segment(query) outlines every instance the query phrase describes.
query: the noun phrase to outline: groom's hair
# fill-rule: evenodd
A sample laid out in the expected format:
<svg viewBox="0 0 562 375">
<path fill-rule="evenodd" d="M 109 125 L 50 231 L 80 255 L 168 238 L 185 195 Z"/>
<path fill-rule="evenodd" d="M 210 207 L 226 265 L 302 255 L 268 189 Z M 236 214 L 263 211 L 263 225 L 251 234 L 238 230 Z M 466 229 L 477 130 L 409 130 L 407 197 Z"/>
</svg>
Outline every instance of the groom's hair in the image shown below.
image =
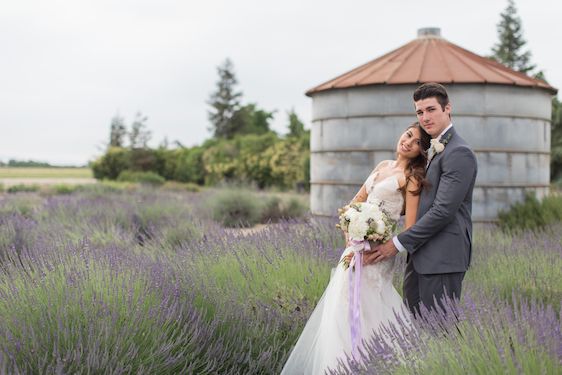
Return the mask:
<svg viewBox="0 0 562 375">
<path fill-rule="evenodd" d="M 432 82 L 430 83 L 425 83 L 418 87 L 414 92 L 413 96 L 414 102 L 424 99 L 435 97 L 438 102 L 441 106 L 444 111 L 446 106 L 449 102 L 449 100 L 447 92 L 444 86 L 437 83 Z"/>
</svg>

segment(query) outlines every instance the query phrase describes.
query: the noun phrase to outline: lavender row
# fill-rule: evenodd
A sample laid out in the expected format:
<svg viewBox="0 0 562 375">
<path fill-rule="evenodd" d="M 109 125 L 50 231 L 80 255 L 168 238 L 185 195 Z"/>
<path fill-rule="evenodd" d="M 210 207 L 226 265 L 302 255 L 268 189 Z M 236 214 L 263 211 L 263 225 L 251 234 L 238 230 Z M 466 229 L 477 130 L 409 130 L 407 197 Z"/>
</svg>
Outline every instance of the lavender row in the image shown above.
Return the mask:
<svg viewBox="0 0 562 375">
<path fill-rule="evenodd" d="M 278 373 L 314 306 L 324 290 L 343 245 L 341 236 L 334 228 L 335 220 L 310 219 L 276 224 L 256 232 L 224 229 L 212 220 L 205 203 L 213 197 L 206 193 L 192 194 L 154 190 L 116 192 L 94 191 L 44 198 L 32 194 L 8 196 L 0 204 L 0 368 L 11 373 L 192 373 L 257 374 Z M 512 363 L 517 372 L 529 373 L 524 364 L 539 362 L 547 367 L 528 367 L 549 374 L 551 364 L 560 365 L 561 244 L 556 226 L 538 235 L 505 236 L 488 226 L 475 229 L 474 264 L 466 279 L 466 296 L 459 308 L 461 320 L 449 334 L 432 333 L 431 325 L 419 323 L 414 335 L 423 345 L 410 344 L 400 357 L 393 351 L 384 354 L 374 341 L 361 371 L 366 373 L 407 372 L 429 373 L 436 365 L 453 370 L 465 363 L 484 363 L 497 356 L 499 363 Z M 480 362 L 469 349 L 484 346 Z M 450 350 L 464 353 L 461 362 L 451 359 Z M 491 338 L 498 338 L 497 349 L 493 349 Z M 340 371 L 355 371 L 343 363 Z M 395 279 L 400 285 L 400 266 Z"/>
</svg>

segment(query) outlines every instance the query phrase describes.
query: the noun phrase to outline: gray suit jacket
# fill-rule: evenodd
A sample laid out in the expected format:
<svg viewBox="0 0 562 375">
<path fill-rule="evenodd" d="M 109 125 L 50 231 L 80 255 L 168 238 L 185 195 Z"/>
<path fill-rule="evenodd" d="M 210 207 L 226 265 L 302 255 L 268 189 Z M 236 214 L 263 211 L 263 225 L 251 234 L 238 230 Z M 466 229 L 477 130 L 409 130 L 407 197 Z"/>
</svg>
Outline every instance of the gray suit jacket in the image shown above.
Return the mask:
<svg viewBox="0 0 562 375">
<path fill-rule="evenodd" d="M 435 274 L 459 272 L 465 272 L 469 267 L 471 258 L 472 228 L 471 214 L 473 189 L 477 173 L 477 164 L 475 155 L 468 144 L 451 128 L 440 139 L 446 139 L 451 132 L 451 136 L 443 152 L 435 155 L 428 166 L 426 177 L 430 185 L 422 190 L 417 216 L 416 224 L 398 235 L 398 240 L 406 249 L 416 272 L 420 274 Z"/>
</svg>

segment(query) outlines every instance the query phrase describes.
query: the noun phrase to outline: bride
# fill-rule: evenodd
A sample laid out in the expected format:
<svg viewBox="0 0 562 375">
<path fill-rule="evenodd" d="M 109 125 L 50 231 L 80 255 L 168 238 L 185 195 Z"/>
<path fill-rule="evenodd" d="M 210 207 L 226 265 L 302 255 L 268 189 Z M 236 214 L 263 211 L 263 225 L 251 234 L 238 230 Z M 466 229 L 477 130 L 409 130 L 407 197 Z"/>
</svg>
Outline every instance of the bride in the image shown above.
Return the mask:
<svg viewBox="0 0 562 375">
<path fill-rule="evenodd" d="M 333 272 L 330 282 L 309 319 L 283 369 L 282 374 L 290 375 L 303 374 L 322 374 L 330 368 L 336 368 L 339 359 L 345 359 L 346 354 L 351 356 L 352 348 L 351 328 L 349 317 L 349 272 L 353 272 L 351 267 L 346 269 L 340 262 Z M 415 224 L 419 195 L 424 185 L 425 169 L 427 158 L 426 150 L 430 147 L 430 137 L 417 122 L 408 127 L 398 140 L 396 147 L 397 159 L 380 162 L 366 180 L 351 202 L 373 202 L 377 200 L 382 201 L 382 207 L 393 220 L 398 220 L 401 214 L 405 212 L 405 229 Z M 379 263 L 366 265 L 361 272 L 361 283 L 359 316 L 360 340 L 368 339 L 382 324 L 398 324 L 395 314 L 401 314 L 404 322 L 410 321 L 399 294 L 392 285 L 394 257 Z M 340 261 L 345 257 L 350 261 L 353 256 L 352 246 L 343 251 Z"/>
</svg>

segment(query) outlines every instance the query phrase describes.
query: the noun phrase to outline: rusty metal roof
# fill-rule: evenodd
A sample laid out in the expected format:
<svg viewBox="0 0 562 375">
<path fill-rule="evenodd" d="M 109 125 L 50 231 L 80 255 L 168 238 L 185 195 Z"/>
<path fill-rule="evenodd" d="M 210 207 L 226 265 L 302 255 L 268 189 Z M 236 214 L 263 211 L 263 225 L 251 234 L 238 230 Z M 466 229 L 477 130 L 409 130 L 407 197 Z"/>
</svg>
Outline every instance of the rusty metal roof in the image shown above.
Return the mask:
<svg viewBox="0 0 562 375">
<path fill-rule="evenodd" d="M 471 52 L 448 41 L 440 36 L 440 30 L 436 28 L 428 28 L 418 30 L 418 38 L 380 57 L 307 91 L 306 95 L 311 96 L 316 93 L 329 90 L 362 86 L 376 85 L 420 84 L 425 82 L 454 83 L 483 83 L 542 88 L 554 94 L 558 91 L 544 81 L 533 78 L 509 68 L 499 63 Z"/>
</svg>

